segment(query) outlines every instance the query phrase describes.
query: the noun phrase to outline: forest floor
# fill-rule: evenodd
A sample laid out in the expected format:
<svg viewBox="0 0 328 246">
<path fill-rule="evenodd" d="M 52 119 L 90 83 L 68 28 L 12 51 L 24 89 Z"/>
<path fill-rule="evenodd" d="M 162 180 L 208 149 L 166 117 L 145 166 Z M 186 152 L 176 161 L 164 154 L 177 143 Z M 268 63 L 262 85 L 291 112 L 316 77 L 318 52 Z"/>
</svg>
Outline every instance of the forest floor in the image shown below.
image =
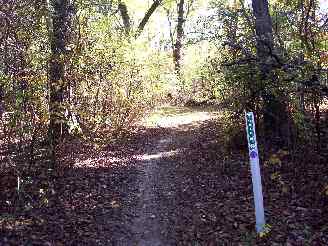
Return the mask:
<svg viewBox="0 0 328 246">
<path fill-rule="evenodd" d="M 50 181 L 42 170 L 36 171 L 29 181 L 22 182 L 23 192 L 17 197 L 10 195 L 1 198 L 0 237 L 0 245 L 101 245 L 134 246 L 189 245 L 193 246 L 240 245 L 328 245 L 328 197 L 325 193 L 322 177 L 328 176 L 327 168 L 319 164 L 313 169 L 301 166 L 296 170 L 292 165 L 287 152 L 271 159 L 272 165 L 267 161 L 263 161 L 262 166 L 264 199 L 267 222 L 272 228 L 268 234 L 261 238 L 256 235 L 250 170 L 246 145 L 240 144 L 243 148 L 235 150 L 227 148 L 221 113 L 211 109 L 194 109 L 179 107 L 162 107 L 152 114 L 129 134 L 105 147 L 89 144 L 77 139 L 71 139 L 62 145 L 60 155 L 61 170 Z M 19 201 L 23 209 L 15 210 L 9 201 L 15 199 Z M 10 186 L 2 178 L 2 191 L 10 193 Z M 13 182 L 11 193 L 15 193 L 15 182 Z"/>
</svg>

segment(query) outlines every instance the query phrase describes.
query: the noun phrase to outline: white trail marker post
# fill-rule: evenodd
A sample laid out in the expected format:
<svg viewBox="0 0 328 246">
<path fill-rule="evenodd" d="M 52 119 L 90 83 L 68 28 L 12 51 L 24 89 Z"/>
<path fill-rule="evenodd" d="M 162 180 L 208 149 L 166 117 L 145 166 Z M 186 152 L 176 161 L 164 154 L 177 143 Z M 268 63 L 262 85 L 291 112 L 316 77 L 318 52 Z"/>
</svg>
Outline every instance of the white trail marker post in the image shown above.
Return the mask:
<svg viewBox="0 0 328 246">
<path fill-rule="evenodd" d="M 256 220 L 256 227 L 257 233 L 263 232 L 265 228 L 265 221 L 263 201 L 262 187 L 261 180 L 258 149 L 257 145 L 255 127 L 254 115 L 252 111 L 245 113 L 246 123 L 246 128 L 248 143 L 250 161 L 252 178 L 253 189 L 254 197 L 255 212 Z"/>
</svg>

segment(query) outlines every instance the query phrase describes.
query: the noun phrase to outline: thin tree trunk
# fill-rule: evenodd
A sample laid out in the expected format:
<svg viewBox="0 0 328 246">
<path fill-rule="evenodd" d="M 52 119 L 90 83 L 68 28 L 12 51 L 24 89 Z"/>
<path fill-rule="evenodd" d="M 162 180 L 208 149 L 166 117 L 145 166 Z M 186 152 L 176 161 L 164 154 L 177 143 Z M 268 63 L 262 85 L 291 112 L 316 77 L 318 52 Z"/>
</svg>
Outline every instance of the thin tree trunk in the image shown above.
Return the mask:
<svg viewBox="0 0 328 246">
<path fill-rule="evenodd" d="M 290 141 L 289 120 L 287 110 L 287 104 L 284 100 L 283 94 L 277 87 L 275 93 L 267 88 L 263 88 L 262 95 L 264 106 L 263 111 L 264 129 L 268 143 L 274 144 L 278 144 L 282 147 L 288 145 Z M 255 24 L 257 44 L 257 54 L 260 64 L 261 79 L 264 81 L 267 80 L 274 81 L 278 79 L 270 75 L 273 61 L 272 56 L 274 52 L 274 47 L 272 31 L 272 21 L 269 13 L 268 2 L 267 0 L 252 0 L 252 5 L 255 18 Z"/>
<path fill-rule="evenodd" d="M 143 18 L 139 24 L 135 35 L 135 38 L 138 38 L 144 29 L 150 18 L 156 10 L 160 5 L 162 1 L 163 0 L 154 0 L 152 4 L 148 10 L 146 12 Z M 118 7 L 118 9 L 122 18 L 125 31 L 126 35 L 129 35 L 131 32 L 132 28 L 131 24 L 131 20 L 129 14 L 127 6 L 124 2 L 119 2 Z"/>
<path fill-rule="evenodd" d="M 136 36 L 137 37 L 141 34 L 145 27 L 145 26 L 148 22 L 150 18 L 155 11 L 160 5 L 161 4 L 161 0 L 154 0 L 154 2 L 153 3 L 145 14 L 144 18 L 143 18 L 138 27 L 137 33 Z"/>
<path fill-rule="evenodd" d="M 233 6 L 232 6 L 234 10 L 233 16 L 231 18 L 229 22 L 230 22 L 228 27 L 227 28 L 227 35 L 230 42 L 230 43 L 237 44 L 237 38 L 238 20 L 238 16 L 237 9 L 238 5 L 237 0 L 234 0 L 233 2 Z M 233 60 L 236 60 L 237 56 L 237 52 L 233 50 Z"/>
<path fill-rule="evenodd" d="M 185 2 L 184 0 L 180 0 L 179 4 L 178 5 L 178 15 L 177 32 L 176 41 L 174 46 L 173 55 L 175 70 L 178 77 L 181 78 L 181 54 L 182 44 L 184 33 L 183 25 L 185 21 L 184 16 L 184 6 Z"/>
<path fill-rule="evenodd" d="M 126 4 L 124 2 L 120 2 L 118 6 L 118 8 L 122 17 L 123 23 L 125 30 L 126 35 L 128 35 L 130 33 L 131 29 L 131 23 L 130 18 Z"/>
</svg>

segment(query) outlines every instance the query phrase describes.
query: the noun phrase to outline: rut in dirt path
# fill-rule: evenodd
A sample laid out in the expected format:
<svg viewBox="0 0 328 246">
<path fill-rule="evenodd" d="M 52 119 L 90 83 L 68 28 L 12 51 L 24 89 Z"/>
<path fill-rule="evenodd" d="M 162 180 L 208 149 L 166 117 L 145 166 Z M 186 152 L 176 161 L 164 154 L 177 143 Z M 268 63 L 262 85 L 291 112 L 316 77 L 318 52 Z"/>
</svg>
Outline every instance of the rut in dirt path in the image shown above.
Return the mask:
<svg viewBox="0 0 328 246">
<path fill-rule="evenodd" d="M 172 142 L 171 137 L 163 137 L 154 144 L 154 146 L 148 149 L 148 153 L 156 153 L 154 154 L 149 154 L 136 158 L 142 160 L 140 167 L 142 174 L 139 180 L 139 203 L 136 209 L 136 215 L 132 227 L 132 232 L 135 234 L 134 243 L 141 246 L 163 246 L 168 244 L 166 237 L 167 225 L 162 219 L 163 214 L 166 214 L 166 208 L 160 202 L 158 198 L 159 189 L 164 189 L 167 185 L 159 179 L 160 175 L 160 170 L 158 166 L 161 158 L 170 156 L 175 151 L 164 152 L 167 148 L 168 144 Z"/>
</svg>

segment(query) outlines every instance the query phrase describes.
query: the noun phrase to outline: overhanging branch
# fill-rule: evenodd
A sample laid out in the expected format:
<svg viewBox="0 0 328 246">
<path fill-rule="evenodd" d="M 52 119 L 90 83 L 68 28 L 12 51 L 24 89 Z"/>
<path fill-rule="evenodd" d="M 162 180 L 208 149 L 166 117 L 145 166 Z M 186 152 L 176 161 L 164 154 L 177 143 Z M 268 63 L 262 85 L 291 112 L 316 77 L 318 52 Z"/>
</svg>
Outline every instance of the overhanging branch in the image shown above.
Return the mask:
<svg viewBox="0 0 328 246">
<path fill-rule="evenodd" d="M 137 37 L 141 34 L 144 29 L 145 25 L 147 24 L 150 18 L 157 8 L 158 7 L 159 7 L 162 1 L 160 0 L 154 0 L 153 3 L 145 14 L 143 19 L 141 21 L 139 25 L 137 30 L 136 37 Z"/>
</svg>

